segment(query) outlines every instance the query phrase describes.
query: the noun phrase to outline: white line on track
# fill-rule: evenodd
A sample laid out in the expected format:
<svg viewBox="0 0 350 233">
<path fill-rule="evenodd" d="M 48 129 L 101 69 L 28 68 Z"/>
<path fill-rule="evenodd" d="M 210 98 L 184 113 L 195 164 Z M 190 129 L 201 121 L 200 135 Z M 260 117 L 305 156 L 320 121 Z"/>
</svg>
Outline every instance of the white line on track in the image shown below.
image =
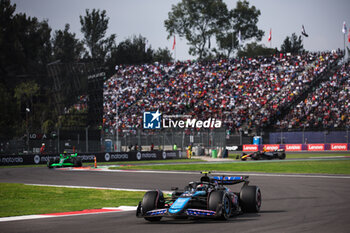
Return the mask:
<svg viewBox="0 0 350 233">
<path fill-rule="evenodd" d="M 64 214 L 60 215 L 52 214 L 53 215 L 48 214 L 40 215 L 42 214 L 32 215 L 19 216 L 7 217 L 2 217 L 0 218 L 0 222 L 5 222 L 23 220 L 32 220 L 46 218 L 73 216 L 75 216 L 92 214 L 96 214 L 113 213 L 127 211 L 135 211 L 137 207 L 135 206 L 120 206 L 118 207 L 105 207 L 101 209 L 101 212 L 83 213 L 73 213 L 77 211 L 74 211 L 69 214 Z M 150 190 L 136 189 L 114 188 L 106 187 L 102 187 L 80 186 L 58 185 L 42 184 L 24 184 L 27 185 L 33 186 L 54 187 L 75 188 L 87 189 L 106 190 L 127 191 L 134 191 L 145 192 Z M 171 193 L 171 191 L 162 191 L 165 193 Z"/>
<path fill-rule="evenodd" d="M 135 211 L 137 207 L 131 206 L 121 206 L 119 207 L 106 207 L 102 208 L 100 212 L 82 213 L 74 213 L 74 211 L 70 213 L 66 214 L 59 215 L 51 214 L 53 215 L 48 214 L 28 215 L 20 216 L 6 217 L 2 217 L 0 218 L 0 222 L 18 221 L 21 220 L 31 220 L 47 218 L 65 217 L 70 216 L 79 216 L 86 215 L 99 214 L 114 213 L 128 211 Z"/>
<path fill-rule="evenodd" d="M 24 216 L 20 216 L 8 217 L 4 217 L 0 218 L 0 222 L 16 221 L 21 220 L 29 220 L 45 218 L 50 218 L 55 216 L 34 215 L 26 215 Z"/>
<path fill-rule="evenodd" d="M 41 184 L 26 184 L 24 185 L 37 186 L 52 187 L 56 187 L 73 188 L 89 189 L 104 190 L 108 190 L 123 191 L 140 192 L 145 192 L 150 191 L 152 190 L 139 189 L 135 189 L 117 188 L 103 187 L 85 186 L 79 186 L 63 185 L 59 185 Z M 170 191 L 163 191 L 162 189 L 163 193 L 173 193 Z M 120 208 L 119 206 L 118 209 Z"/>
<path fill-rule="evenodd" d="M 304 178 L 316 178 L 339 179 L 350 179 L 350 175 L 332 175 L 324 174 L 326 175 L 316 174 L 290 174 L 268 173 L 261 173 L 239 172 L 233 172 L 217 171 L 213 171 L 213 173 L 225 174 L 244 175 L 270 177 L 281 177 Z M 199 173 L 200 172 L 188 171 L 176 171 L 154 170 L 114 170 L 108 168 L 111 167 L 115 167 L 113 166 L 102 166 L 97 169 L 98 170 L 90 169 L 77 169 L 67 168 L 64 170 L 71 171 L 79 171 L 84 172 L 88 171 L 99 172 L 106 172 L 139 173 L 144 173 L 165 174 L 185 174 L 198 175 Z"/>
<path fill-rule="evenodd" d="M 132 189 L 118 188 L 102 187 L 84 186 L 77 186 L 63 185 L 59 185 L 41 184 L 26 184 L 24 185 L 39 186 L 56 187 L 73 188 L 89 189 L 106 190 L 126 191 L 134 191 L 145 192 L 150 190 L 138 189 Z"/>
<path fill-rule="evenodd" d="M 320 178 L 339 179 L 350 179 L 350 174 L 349 176 L 343 175 L 329 175 L 309 174 L 284 174 L 264 173 L 247 173 L 233 172 L 218 171 L 213 173 L 223 174 L 246 175 L 252 176 L 277 177 L 282 177 L 303 178 Z M 186 174 L 197 175 L 200 173 L 198 172 L 176 171 L 167 171 L 147 170 L 118 170 L 102 169 L 104 170 L 100 170 L 100 172 L 119 172 L 140 173 L 146 173 L 167 174 Z"/>
</svg>

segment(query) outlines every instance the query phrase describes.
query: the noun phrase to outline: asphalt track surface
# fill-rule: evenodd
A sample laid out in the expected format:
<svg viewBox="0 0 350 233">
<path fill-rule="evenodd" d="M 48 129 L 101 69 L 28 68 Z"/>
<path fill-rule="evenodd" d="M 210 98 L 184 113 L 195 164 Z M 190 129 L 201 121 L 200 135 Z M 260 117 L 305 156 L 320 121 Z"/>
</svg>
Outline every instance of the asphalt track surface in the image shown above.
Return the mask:
<svg viewBox="0 0 350 233">
<path fill-rule="evenodd" d="M 263 197 L 261 212 L 257 214 L 245 214 L 232 218 L 228 221 L 208 220 L 183 220 L 163 219 L 157 223 L 151 223 L 135 217 L 135 212 L 122 212 L 63 217 L 7 222 L 0 222 L 0 232 L 48 232 L 52 233 L 65 232 L 126 232 L 130 233 L 137 232 L 168 232 L 273 232 L 350 232 L 350 176 L 301 176 L 297 177 L 289 176 L 265 176 L 253 175 L 249 177 L 252 184 L 260 186 Z M 37 168 L 0 168 L 0 182 L 36 184 L 67 185 L 74 185 L 100 187 L 143 189 L 152 189 L 159 188 L 167 191 L 173 186 L 183 187 L 187 182 L 200 179 L 200 174 L 184 173 L 155 173 L 125 172 L 67 171 L 41 167 Z M 240 187 L 232 186 L 233 191 L 238 191 Z"/>
</svg>

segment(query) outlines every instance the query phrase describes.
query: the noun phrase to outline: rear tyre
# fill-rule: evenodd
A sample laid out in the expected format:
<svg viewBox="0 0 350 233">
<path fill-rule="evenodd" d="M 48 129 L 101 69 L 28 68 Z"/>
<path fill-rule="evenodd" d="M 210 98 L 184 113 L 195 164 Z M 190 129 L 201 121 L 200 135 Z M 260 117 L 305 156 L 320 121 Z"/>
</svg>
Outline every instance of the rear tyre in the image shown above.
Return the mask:
<svg viewBox="0 0 350 233">
<path fill-rule="evenodd" d="M 47 167 L 51 169 L 52 167 L 53 169 L 52 164 L 56 163 L 55 162 L 55 159 L 51 158 L 49 158 L 47 162 Z"/>
<path fill-rule="evenodd" d="M 281 160 L 286 158 L 286 156 L 285 152 L 278 152 L 278 158 L 281 159 Z"/>
<path fill-rule="evenodd" d="M 256 213 L 260 211 L 262 200 L 260 188 L 257 186 L 245 186 L 241 189 L 240 196 L 240 205 L 243 212 L 248 213 Z"/>
<path fill-rule="evenodd" d="M 73 159 L 73 166 L 76 167 L 82 167 L 82 163 L 81 158 L 76 157 L 74 158 Z"/>
<path fill-rule="evenodd" d="M 221 216 L 220 214 L 219 219 L 226 220 L 231 216 L 232 210 L 232 206 L 231 201 L 228 195 L 223 191 L 219 190 L 220 191 L 214 191 L 210 193 L 208 204 L 208 209 L 214 211 L 221 211 Z"/>
<path fill-rule="evenodd" d="M 142 208 L 141 210 L 143 215 L 145 215 L 148 211 L 164 207 L 164 197 L 162 192 L 158 190 L 156 191 L 150 191 L 146 192 L 144 196 L 141 204 Z M 144 217 L 144 219 L 151 222 L 160 221 L 162 217 Z"/>
</svg>

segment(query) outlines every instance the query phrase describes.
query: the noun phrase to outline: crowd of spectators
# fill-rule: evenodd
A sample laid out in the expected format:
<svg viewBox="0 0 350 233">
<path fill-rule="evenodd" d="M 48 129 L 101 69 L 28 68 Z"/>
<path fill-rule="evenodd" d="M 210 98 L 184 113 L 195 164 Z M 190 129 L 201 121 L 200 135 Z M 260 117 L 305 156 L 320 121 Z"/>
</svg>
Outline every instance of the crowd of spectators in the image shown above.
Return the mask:
<svg viewBox="0 0 350 233">
<path fill-rule="evenodd" d="M 83 111 L 87 111 L 88 105 L 88 96 L 86 95 L 81 95 L 77 97 L 75 104 L 69 107 L 65 107 L 64 109 L 64 113 L 67 114 L 68 114 L 74 111 L 80 112 Z"/>
<path fill-rule="evenodd" d="M 166 64 L 147 64 L 135 66 L 117 66 L 115 75 L 104 83 L 104 112 L 103 125 L 106 130 L 112 130 L 116 128 L 116 112 L 118 108 L 119 129 L 142 128 L 142 116 L 144 111 L 154 111 L 158 110 L 164 115 L 177 115 L 181 114 L 190 115 L 195 118 L 204 120 L 210 118 L 222 119 L 226 127 L 232 130 L 242 130 L 243 128 L 262 127 L 266 125 L 271 117 L 275 116 L 281 107 L 299 95 L 305 86 L 326 69 L 328 65 L 336 60 L 339 54 L 329 52 L 327 53 L 309 53 L 293 56 L 284 54 L 268 57 L 246 58 L 227 60 L 219 60 L 208 62 L 195 62 L 191 61 Z"/>
<path fill-rule="evenodd" d="M 296 128 L 312 128 L 316 129 L 325 128 L 329 129 L 336 128 L 344 128 L 350 125 L 350 63 L 348 62 L 341 67 L 338 71 L 327 80 L 321 83 L 314 91 L 309 93 L 306 99 L 302 101 L 294 108 L 290 112 L 283 120 L 277 122 L 276 127 L 281 128 L 295 129 Z"/>
</svg>

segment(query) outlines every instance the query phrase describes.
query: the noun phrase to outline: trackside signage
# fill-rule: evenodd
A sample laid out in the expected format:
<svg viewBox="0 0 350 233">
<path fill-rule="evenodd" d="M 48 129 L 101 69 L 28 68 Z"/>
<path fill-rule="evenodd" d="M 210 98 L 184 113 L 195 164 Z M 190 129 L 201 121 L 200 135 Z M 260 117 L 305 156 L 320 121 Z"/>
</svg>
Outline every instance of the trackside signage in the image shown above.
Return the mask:
<svg viewBox="0 0 350 233">
<path fill-rule="evenodd" d="M 302 144 L 286 144 L 285 146 L 285 150 L 288 151 L 301 151 L 302 149 Z"/>
<path fill-rule="evenodd" d="M 280 145 L 279 147 L 279 144 L 266 144 L 263 146 L 267 149 L 265 150 L 272 151 L 279 149 Z"/>
<path fill-rule="evenodd" d="M 330 144 L 273 144 L 255 145 L 251 144 L 243 145 L 243 151 L 256 151 L 261 150 L 265 147 L 267 151 L 273 151 L 279 149 L 285 149 L 285 151 L 291 151 L 289 152 L 296 151 L 349 151 L 350 147 L 350 144 L 344 143 L 332 143 Z"/>
<path fill-rule="evenodd" d="M 117 152 L 95 153 L 78 153 L 78 157 L 82 158 L 83 164 L 86 162 L 94 162 L 94 158 L 96 157 L 97 162 L 127 161 L 132 161 L 155 160 L 176 159 L 181 158 L 179 151 L 132 151 L 128 152 Z M 25 165 L 46 164 L 50 158 L 59 158 L 59 154 L 48 154 L 44 155 L 38 154 L 33 154 L 29 155 L 0 155 L 0 166 L 13 165 Z"/>
<path fill-rule="evenodd" d="M 342 143 L 337 143 L 335 144 L 331 144 L 330 150 L 331 149 L 333 151 L 347 151 L 348 149 L 348 144 Z"/>
<path fill-rule="evenodd" d="M 325 144 L 308 144 L 307 146 L 307 150 L 310 151 L 324 151 L 325 149 Z"/>
<path fill-rule="evenodd" d="M 258 145 L 243 145 L 243 151 L 258 151 Z"/>
</svg>

